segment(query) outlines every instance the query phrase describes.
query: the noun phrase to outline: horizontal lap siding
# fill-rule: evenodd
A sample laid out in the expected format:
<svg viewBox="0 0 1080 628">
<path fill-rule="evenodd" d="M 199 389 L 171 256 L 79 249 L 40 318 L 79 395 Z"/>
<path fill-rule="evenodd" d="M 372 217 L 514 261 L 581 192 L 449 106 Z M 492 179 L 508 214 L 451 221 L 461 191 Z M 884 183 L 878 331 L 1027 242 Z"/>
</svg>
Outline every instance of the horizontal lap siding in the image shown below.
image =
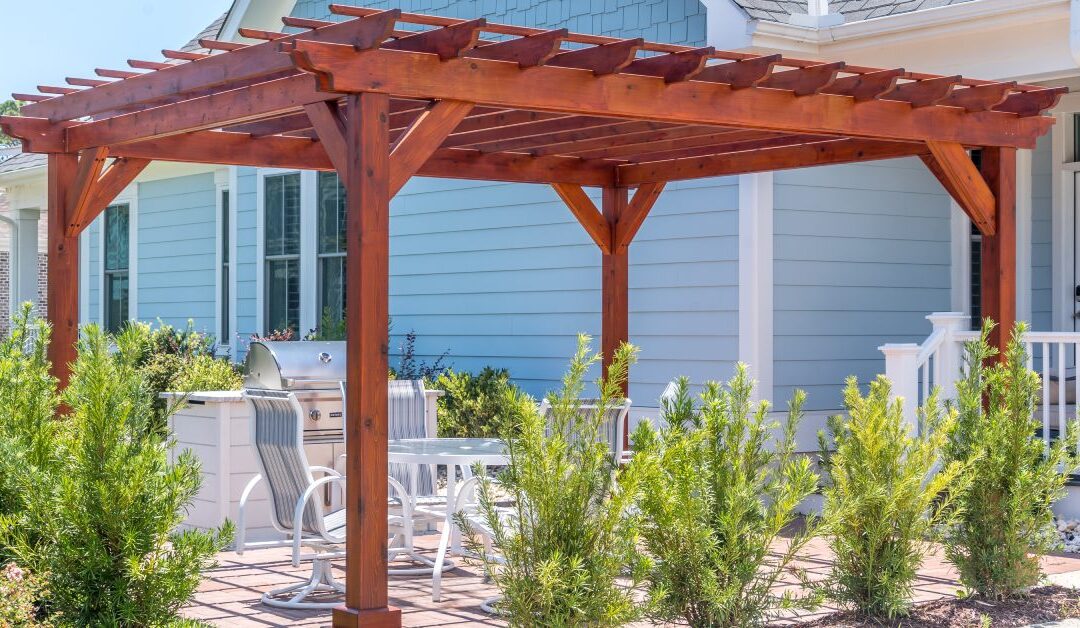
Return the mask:
<svg viewBox="0 0 1080 628">
<path fill-rule="evenodd" d="M 138 319 L 161 322 L 183 327 L 190 318 L 196 329 L 213 334 L 215 329 L 216 209 L 214 174 L 208 173 L 146 182 L 139 185 L 138 226 Z"/>
<path fill-rule="evenodd" d="M 238 358 L 243 358 L 248 337 L 256 331 L 257 311 L 261 301 L 257 293 L 257 209 L 256 190 L 258 177 L 254 168 L 238 168 L 236 179 L 237 190 L 229 196 L 236 204 L 235 220 L 236 250 L 236 258 L 234 266 L 236 296 L 234 302 L 235 309 Z"/>
<path fill-rule="evenodd" d="M 88 292 L 88 312 L 86 312 L 86 322 L 101 323 L 101 291 L 102 287 L 101 280 L 101 237 L 100 232 L 103 220 L 99 217 L 93 221 L 87 229 L 88 259 L 89 268 L 87 270 Z"/>
<path fill-rule="evenodd" d="M 889 342 L 921 342 L 931 330 L 923 317 L 930 312 L 948 310 L 950 302 L 949 202 L 943 190 L 918 160 L 910 159 L 854 165 L 822 167 L 776 173 L 774 229 L 775 331 L 774 354 L 775 401 L 783 403 L 796 387 L 808 391 L 808 409 L 835 409 L 841 406 L 841 389 L 847 375 L 855 375 L 864 383 L 885 369 L 878 345 Z"/>
<path fill-rule="evenodd" d="M 391 350 L 400 354 L 403 333 L 416 330 L 419 357 L 429 362 L 446 350 L 454 368 L 474 371 L 488 365 L 508 368 L 517 381 L 536 396 L 556 386 L 574 346 L 577 332 L 599 335 L 600 291 L 600 254 L 578 223 L 549 187 L 419 179 L 412 181 L 391 204 L 391 312 L 394 323 Z M 737 354 L 737 224 L 737 190 L 732 179 L 673 186 L 663 194 L 630 250 L 630 340 L 641 347 L 641 363 L 633 370 L 632 395 L 640 405 L 652 405 L 666 382 L 679 373 L 699 379 L 726 376 Z"/>
<path fill-rule="evenodd" d="M 1041 331 L 1053 329 L 1052 314 L 1052 167 L 1051 136 L 1048 134 L 1040 138 L 1032 157 L 1032 202 L 1031 291 L 1032 329 Z"/>
</svg>

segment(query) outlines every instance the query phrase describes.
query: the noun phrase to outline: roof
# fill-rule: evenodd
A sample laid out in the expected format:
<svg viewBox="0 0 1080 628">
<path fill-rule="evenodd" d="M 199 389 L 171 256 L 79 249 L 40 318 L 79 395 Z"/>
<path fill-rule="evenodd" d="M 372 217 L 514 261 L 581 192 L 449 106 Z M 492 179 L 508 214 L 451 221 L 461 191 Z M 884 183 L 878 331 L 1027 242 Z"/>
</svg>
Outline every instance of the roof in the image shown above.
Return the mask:
<svg viewBox="0 0 1080 628">
<path fill-rule="evenodd" d="M 27 153 L 20 152 L 6 159 L 0 160 L 0 175 L 18 171 L 41 167 L 45 166 L 47 161 L 47 155 L 43 154 Z"/>
<path fill-rule="evenodd" d="M 829 12 L 842 14 L 848 23 L 952 5 L 976 0 L 831 0 Z M 788 23 L 792 14 L 807 14 L 807 0 L 731 0 L 739 6 L 753 19 Z"/>
<path fill-rule="evenodd" d="M 207 52 L 209 51 L 198 42 L 202 39 L 215 40 L 219 40 L 221 36 L 223 27 L 230 12 L 226 11 L 212 22 L 179 50 L 186 52 Z"/>
</svg>

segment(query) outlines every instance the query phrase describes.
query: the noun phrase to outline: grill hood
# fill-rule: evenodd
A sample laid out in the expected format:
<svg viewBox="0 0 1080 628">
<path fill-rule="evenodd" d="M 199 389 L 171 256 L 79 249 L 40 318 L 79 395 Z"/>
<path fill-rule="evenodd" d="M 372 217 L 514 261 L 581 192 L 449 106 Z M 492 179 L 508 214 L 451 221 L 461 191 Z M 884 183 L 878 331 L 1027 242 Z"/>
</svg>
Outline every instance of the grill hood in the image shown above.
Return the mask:
<svg viewBox="0 0 1080 628">
<path fill-rule="evenodd" d="M 255 341 L 250 344 L 245 363 L 245 387 L 251 389 L 278 390 L 301 390 L 336 389 L 346 376 L 346 341 Z"/>
</svg>

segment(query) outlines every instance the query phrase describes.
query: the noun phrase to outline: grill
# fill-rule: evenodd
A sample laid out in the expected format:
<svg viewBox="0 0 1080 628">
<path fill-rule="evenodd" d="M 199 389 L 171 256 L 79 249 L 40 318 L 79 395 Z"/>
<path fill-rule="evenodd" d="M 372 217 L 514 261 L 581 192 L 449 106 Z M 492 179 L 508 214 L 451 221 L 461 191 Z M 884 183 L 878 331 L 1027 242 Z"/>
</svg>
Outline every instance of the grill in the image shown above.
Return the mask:
<svg viewBox="0 0 1080 628">
<path fill-rule="evenodd" d="M 266 391 L 288 391 L 294 393 L 304 412 L 304 434 L 306 443 L 340 443 L 344 441 L 343 402 L 341 383 L 346 378 L 346 343 L 342 341 L 317 342 L 309 341 L 254 341 L 249 347 L 245 365 L 245 388 L 253 394 Z"/>
</svg>

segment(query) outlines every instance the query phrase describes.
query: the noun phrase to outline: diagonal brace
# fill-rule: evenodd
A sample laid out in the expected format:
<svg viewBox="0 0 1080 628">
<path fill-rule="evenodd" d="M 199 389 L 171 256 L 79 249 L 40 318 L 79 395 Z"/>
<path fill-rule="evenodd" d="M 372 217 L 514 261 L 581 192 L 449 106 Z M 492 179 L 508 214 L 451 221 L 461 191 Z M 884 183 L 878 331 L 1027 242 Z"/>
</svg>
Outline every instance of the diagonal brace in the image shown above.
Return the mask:
<svg viewBox="0 0 1080 628">
<path fill-rule="evenodd" d="M 79 163 L 69 204 L 66 208 L 66 236 L 71 237 L 78 236 L 105 208 L 126 187 L 145 169 L 151 160 L 136 158 L 116 158 L 108 168 L 104 170 L 104 164 L 108 151 L 107 147 L 80 150 Z"/>
<path fill-rule="evenodd" d="M 937 177 L 944 187 L 965 212 L 983 235 L 994 236 L 996 229 L 996 200 L 994 194 L 962 145 L 950 142 L 926 141 L 931 154 L 921 156 L 929 170 Z"/>
<path fill-rule="evenodd" d="M 390 161 L 390 194 L 392 198 L 436 151 L 443 142 L 473 108 L 473 103 L 453 100 L 439 100 L 427 109 L 404 131 L 391 148 Z"/>
</svg>

